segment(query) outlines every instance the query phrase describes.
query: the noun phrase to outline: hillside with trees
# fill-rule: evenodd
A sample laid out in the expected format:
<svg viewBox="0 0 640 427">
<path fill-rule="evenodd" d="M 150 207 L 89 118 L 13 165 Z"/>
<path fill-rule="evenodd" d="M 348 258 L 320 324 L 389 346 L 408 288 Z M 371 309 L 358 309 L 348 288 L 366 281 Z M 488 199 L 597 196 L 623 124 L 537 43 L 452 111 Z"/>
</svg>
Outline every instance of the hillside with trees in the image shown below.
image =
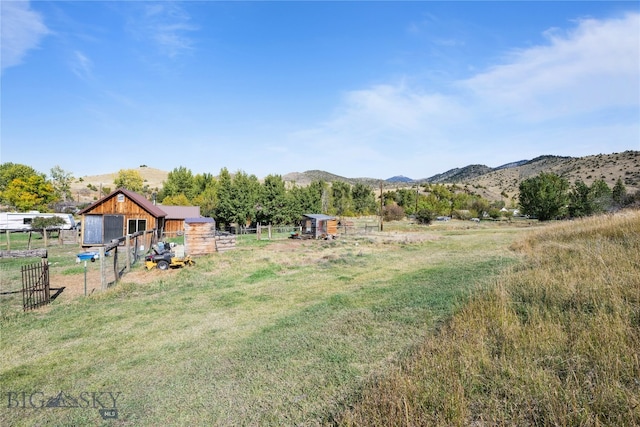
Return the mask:
<svg viewBox="0 0 640 427">
<path fill-rule="evenodd" d="M 117 173 L 92 177 L 74 178 L 72 174 L 55 165 L 48 175 L 25 165 L 6 163 L 0 165 L 0 199 L 4 210 L 74 211 L 121 187 L 137 192 L 159 204 L 200 206 L 201 215 L 215 217 L 219 224 L 292 223 L 305 213 L 322 213 L 338 216 L 382 215 L 387 220 L 410 216 L 426 224 L 438 215 L 464 219 L 509 217 L 518 207 L 525 214 L 544 220 L 556 218 L 579 217 L 617 209 L 638 203 L 640 183 L 640 151 L 627 152 L 578 158 L 543 156 L 530 161 L 517 161 L 486 172 L 487 168 L 480 165 L 474 165 L 439 175 L 440 182 L 394 180 L 387 182 L 370 178 L 346 178 L 318 170 L 259 178 L 240 170 L 232 172 L 223 167 L 216 176 L 212 173 L 193 174 L 185 165 L 166 172 L 143 165 L 136 169 L 121 169 Z"/>
</svg>

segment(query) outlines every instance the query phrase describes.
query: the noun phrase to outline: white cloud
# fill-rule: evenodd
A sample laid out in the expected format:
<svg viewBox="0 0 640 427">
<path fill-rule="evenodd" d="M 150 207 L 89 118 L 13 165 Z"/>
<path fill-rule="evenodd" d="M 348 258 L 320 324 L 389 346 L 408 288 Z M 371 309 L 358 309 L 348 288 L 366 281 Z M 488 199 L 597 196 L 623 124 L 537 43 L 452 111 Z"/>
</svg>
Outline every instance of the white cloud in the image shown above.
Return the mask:
<svg viewBox="0 0 640 427">
<path fill-rule="evenodd" d="M 621 18 L 606 20 L 587 19 L 579 21 L 575 29 L 564 32 L 555 29 L 545 32 L 550 44 L 513 52 L 508 63 L 498 65 L 461 83 L 495 112 L 502 113 L 533 121 L 577 115 L 612 108 L 638 106 L 640 89 L 640 14 L 630 13 Z"/>
<path fill-rule="evenodd" d="M 82 79 L 87 80 L 92 78 L 92 72 L 93 64 L 91 60 L 85 55 L 79 51 L 75 51 L 73 57 L 71 68 L 75 75 Z"/>
<path fill-rule="evenodd" d="M 465 161 L 494 165 L 519 159 L 517 151 L 550 154 L 561 149 L 565 155 L 574 148 L 577 156 L 582 154 L 587 146 L 594 151 L 607 152 L 606 146 L 613 141 L 605 137 L 608 128 L 617 139 L 610 149 L 637 149 L 638 127 L 637 116 L 640 100 L 640 51 L 639 44 L 640 14 L 628 14 L 621 18 L 605 20 L 580 20 L 573 30 L 563 32 L 556 30 L 546 32 L 548 44 L 521 50 L 510 54 L 507 61 L 464 81 L 451 82 L 451 86 L 438 92 L 427 92 L 402 82 L 347 92 L 332 118 L 317 127 L 291 135 L 291 141 L 308 145 L 329 144 L 340 149 L 341 157 L 383 163 L 404 165 L 398 171 L 423 170 L 426 164 L 438 171 L 458 166 Z M 350 161 L 339 161 L 347 171 Z M 598 130 L 590 133 L 584 129 Z"/>
<path fill-rule="evenodd" d="M 3 70 L 10 67 L 18 65 L 22 62 L 28 51 L 37 47 L 41 39 L 50 32 L 44 23 L 41 15 L 31 9 L 29 1 L 0 1 L 1 31 L 1 61 Z"/>
<path fill-rule="evenodd" d="M 143 15 L 136 24 L 136 32 L 141 33 L 141 36 L 154 42 L 158 47 L 161 53 L 171 58 L 173 58 L 194 49 L 194 44 L 192 39 L 187 34 L 198 29 L 196 26 L 190 23 L 191 18 L 187 12 L 174 2 L 163 2 L 145 5 Z"/>
</svg>

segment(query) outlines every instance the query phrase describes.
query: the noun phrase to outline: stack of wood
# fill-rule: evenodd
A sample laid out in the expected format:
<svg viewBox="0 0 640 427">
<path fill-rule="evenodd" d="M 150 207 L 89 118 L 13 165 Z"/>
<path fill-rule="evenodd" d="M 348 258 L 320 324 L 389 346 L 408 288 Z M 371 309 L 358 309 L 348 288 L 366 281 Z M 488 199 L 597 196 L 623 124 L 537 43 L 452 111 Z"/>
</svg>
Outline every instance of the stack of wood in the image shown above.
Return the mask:
<svg viewBox="0 0 640 427">
<path fill-rule="evenodd" d="M 236 245 L 236 236 L 232 234 L 228 234 L 224 235 L 216 235 L 215 239 L 217 252 L 223 252 L 229 250 L 234 249 Z"/>
<path fill-rule="evenodd" d="M 216 232 L 215 223 L 212 218 L 198 218 L 194 219 L 185 219 L 185 235 L 184 239 L 185 245 L 185 253 L 189 255 L 204 255 L 234 249 L 236 245 L 236 236 L 231 234 L 221 234 Z"/>
</svg>

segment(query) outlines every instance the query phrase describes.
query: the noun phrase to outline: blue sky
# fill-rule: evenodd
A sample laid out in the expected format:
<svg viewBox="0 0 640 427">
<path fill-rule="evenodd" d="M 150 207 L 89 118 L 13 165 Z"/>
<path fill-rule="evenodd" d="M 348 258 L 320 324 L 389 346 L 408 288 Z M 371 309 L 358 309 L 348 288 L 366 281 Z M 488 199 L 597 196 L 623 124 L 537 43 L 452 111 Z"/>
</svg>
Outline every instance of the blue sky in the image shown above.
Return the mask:
<svg viewBox="0 0 640 427">
<path fill-rule="evenodd" d="M 640 149 L 640 2 L 430 2 L 324 2 L 16 1 L 1 1 L 2 36 L 1 141 L 0 161 L 27 164 L 46 174 L 57 165 L 79 177 L 138 167 L 143 164 L 168 171 L 183 165 L 196 173 L 218 173 L 222 167 L 259 176 L 317 169 L 348 177 L 387 178 L 396 175 L 423 178 L 469 164 L 499 165 L 546 154 L 578 156 Z"/>
</svg>

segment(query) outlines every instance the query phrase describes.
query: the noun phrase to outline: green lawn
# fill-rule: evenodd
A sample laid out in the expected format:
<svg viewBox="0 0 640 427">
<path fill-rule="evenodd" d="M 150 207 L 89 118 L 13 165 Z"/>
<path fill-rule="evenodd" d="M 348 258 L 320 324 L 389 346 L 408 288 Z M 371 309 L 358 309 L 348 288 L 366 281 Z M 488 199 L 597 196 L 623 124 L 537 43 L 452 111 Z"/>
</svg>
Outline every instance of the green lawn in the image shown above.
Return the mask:
<svg viewBox="0 0 640 427">
<path fill-rule="evenodd" d="M 297 425 L 322 424 L 355 399 L 364 385 L 404 359 L 437 324 L 455 311 L 473 290 L 490 282 L 498 272 L 518 259 L 508 248 L 523 229 L 504 225 L 463 226 L 439 225 L 424 228 L 422 240 L 385 223 L 385 235 L 349 236 L 333 241 L 259 241 L 243 239 L 236 250 L 197 259 L 197 266 L 170 272 L 149 283 L 135 279 L 148 274 L 139 266 L 110 291 L 63 302 L 54 302 L 49 308 L 27 313 L 3 313 L 0 325 L 2 350 L 0 384 L 4 401 L 0 410 L 0 425 Z M 33 408 L 61 392 L 78 408 Z M 112 408 L 116 396 L 117 419 L 102 420 L 99 407 Z"/>
</svg>

